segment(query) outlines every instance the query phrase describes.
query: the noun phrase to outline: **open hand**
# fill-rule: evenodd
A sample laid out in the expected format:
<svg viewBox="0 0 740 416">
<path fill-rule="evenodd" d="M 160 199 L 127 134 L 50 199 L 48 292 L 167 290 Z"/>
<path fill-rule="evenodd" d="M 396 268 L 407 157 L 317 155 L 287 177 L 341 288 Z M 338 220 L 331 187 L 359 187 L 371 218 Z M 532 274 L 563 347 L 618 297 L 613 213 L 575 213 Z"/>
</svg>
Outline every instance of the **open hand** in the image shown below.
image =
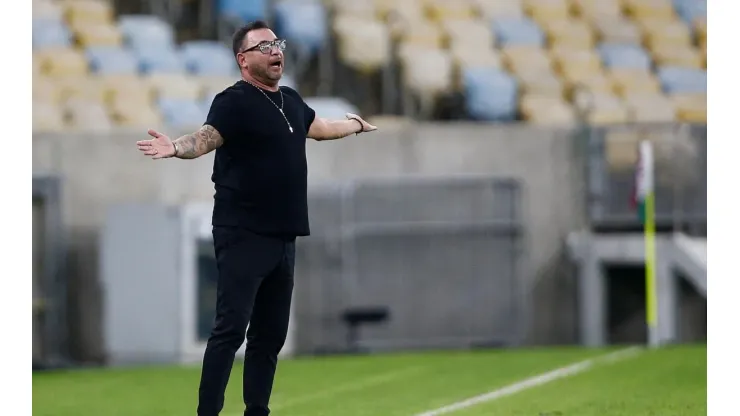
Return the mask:
<svg viewBox="0 0 740 416">
<path fill-rule="evenodd" d="M 372 131 L 377 130 L 377 127 L 368 123 L 359 116 L 351 113 L 347 113 L 346 116 L 347 119 L 353 119 L 358 121 L 362 125 L 362 129 L 358 134 L 361 132 L 368 132 Z"/>
<path fill-rule="evenodd" d="M 155 159 L 169 158 L 175 156 L 175 149 L 171 139 L 167 136 L 151 129 L 147 133 L 154 138 L 150 140 L 143 140 L 137 142 L 138 149 L 143 152 L 145 156 L 150 156 Z"/>
</svg>

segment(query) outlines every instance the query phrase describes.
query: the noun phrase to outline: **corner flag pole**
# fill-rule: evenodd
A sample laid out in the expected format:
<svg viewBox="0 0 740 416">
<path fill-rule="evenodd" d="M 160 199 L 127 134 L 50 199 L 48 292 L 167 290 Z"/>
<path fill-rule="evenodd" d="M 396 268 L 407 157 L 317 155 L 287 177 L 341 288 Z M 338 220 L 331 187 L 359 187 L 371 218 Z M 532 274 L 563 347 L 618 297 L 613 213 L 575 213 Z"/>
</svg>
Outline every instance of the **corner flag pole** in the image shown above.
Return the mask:
<svg viewBox="0 0 740 416">
<path fill-rule="evenodd" d="M 639 145 L 638 165 L 636 175 L 636 194 L 640 218 L 643 223 L 645 254 L 646 288 L 646 319 L 648 328 L 649 346 L 657 346 L 659 343 L 658 330 L 656 261 L 655 224 L 654 166 L 653 149 L 651 141 L 642 140 Z"/>
</svg>

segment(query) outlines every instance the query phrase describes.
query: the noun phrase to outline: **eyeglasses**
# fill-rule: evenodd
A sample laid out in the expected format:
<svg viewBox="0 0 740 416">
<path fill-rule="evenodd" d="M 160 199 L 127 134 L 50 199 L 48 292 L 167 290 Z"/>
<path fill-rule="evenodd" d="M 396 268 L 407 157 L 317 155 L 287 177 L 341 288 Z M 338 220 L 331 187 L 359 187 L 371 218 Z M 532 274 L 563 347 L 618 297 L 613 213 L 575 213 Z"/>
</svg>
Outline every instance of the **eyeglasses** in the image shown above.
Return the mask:
<svg viewBox="0 0 740 416">
<path fill-rule="evenodd" d="M 254 46 L 240 52 L 243 53 L 258 49 L 261 53 L 266 54 L 270 52 L 273 47 L 277 47 L 280 51 L 284 51 L 286 47 L 286 41 L 282 39 L 277 39 L 273 41 L 264 41 Z"/>
</svg>

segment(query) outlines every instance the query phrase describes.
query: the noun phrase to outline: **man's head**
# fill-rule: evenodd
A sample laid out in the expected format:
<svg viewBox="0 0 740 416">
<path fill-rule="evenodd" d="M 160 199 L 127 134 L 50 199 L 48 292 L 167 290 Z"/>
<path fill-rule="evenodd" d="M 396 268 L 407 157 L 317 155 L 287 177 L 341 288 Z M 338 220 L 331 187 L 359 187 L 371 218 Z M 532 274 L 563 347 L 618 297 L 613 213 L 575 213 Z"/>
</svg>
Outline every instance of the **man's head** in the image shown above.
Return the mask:
<svg viewBox="0 0 740 416">
<path fill-rule="evenodd" d="M 263 83 L 272 86 L 277 85 L 282 75 L 284 62 L 282 47 L 284 47 L 284 41 L 280 41 L 264 21 L 255 21 L 244 26 L 235 32 L 232 44 L 233 52 L 238 65 L 242 72 L 246 71 L 253 77 Z"/>
</svg>

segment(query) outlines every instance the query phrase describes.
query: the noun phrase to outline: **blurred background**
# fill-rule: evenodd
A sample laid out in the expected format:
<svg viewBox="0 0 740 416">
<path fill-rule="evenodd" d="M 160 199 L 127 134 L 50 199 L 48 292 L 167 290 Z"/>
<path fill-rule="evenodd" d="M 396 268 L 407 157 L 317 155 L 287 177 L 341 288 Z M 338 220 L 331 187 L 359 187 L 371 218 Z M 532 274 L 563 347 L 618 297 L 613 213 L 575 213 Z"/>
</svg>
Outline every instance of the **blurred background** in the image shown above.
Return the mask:
<svg viewBox="0 0 740 416">
<path fill-rule="evenodd" d="M 667 343 L 699 342 L 706 338 L 706 128 L 707 32 L 704 0 L 33 0 L 33 277 L 34 367 L 198 362 L 213 319 L 216 274 L 210 237 L 212 154 L 193 161 L 152 161 L 140 155 L 134 145 L 152 127 L 175 138 L 202 125 L 214 95 L 240 78 L 229 46 L 232 32 L 247 21 L 265 18 L 288 44 L 284 84 L 297 89 L 320 116 L 338 118 L 355 111 L 380 127 L 376 133 L 308 146 L 312 236 L 299 240 L 294 312 L 285 355 L 314 355 L 340 352 L 543 345 L 600 345 L 647 342 L 642 226 L 630 203 L 639 140 L 651 140 L 655 145 L 659 268 L 660 340 Z"/>
</svg>

